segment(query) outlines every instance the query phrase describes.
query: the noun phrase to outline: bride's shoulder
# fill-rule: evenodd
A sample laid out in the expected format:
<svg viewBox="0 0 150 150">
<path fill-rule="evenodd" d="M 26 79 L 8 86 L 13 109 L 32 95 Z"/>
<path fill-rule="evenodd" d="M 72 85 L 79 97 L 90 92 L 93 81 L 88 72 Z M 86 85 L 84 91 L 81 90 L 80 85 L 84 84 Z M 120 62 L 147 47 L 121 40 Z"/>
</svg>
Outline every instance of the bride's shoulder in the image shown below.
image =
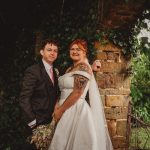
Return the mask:
<svg viewBox="0 0 150 150">
<path fill-rule="evenodd" d="M 89 65 L 83 62 L 78 64 L 76 69 L 80 71 L 82 71 L 86 72 L 90 74 L 92 74 L 92 71 Z"/>
<path fill-rule="evenodd" d="M 72 67 L 71 67 L 67 68 L 67 69 L 65 73 L 67 73 L 71 71 L 72 69 Z"/>
</svg>

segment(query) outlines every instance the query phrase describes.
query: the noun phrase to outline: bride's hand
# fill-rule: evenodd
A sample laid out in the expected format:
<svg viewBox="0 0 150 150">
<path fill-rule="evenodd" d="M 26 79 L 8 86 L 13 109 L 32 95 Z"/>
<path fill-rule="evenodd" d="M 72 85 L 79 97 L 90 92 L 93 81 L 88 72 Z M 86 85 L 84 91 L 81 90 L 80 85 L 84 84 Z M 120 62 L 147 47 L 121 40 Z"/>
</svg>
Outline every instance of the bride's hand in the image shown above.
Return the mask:
<svg viewBox="0 0 150 150">
<path fill-rule="evenodd" d="M 60 107 L 56 109 L 55 108 L 53 115 L 55 121 L 58 122 L 62 116 L 64 112 Z"/>
<path fill-rule="evenodd" d="M 60 107 L 59 102 L 58 102 L 55 104 L 54 111 Z"/>
<path fill-rule="evenodd" d="M 95 60 L 92 65 L 93 66 L 91 66 L 93 71 L 97 72 L 100 71 L 101 67 L 101 62 L 99 60 Z"/>
</svg>

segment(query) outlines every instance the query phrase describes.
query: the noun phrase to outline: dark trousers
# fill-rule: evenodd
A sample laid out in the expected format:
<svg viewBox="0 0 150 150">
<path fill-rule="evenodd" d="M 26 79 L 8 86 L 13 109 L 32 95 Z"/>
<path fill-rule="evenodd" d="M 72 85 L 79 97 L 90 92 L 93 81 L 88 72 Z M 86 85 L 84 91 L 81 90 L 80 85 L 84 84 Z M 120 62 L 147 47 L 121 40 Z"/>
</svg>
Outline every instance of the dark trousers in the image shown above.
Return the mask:
<svg viewBox="0 0 150 150">
<path fill-rule="evenodd" d="M 27 142 L 23 145 L 22 144 L 21 150 L 37 150 L 35 145 L 31 144 Z"/>
<path fill-rule="evenodd" d="M 21 150 L 37 150 L 35 145 L 33 144 L 31 144 L 27 142 L 22 146 Z"/>
</svg>

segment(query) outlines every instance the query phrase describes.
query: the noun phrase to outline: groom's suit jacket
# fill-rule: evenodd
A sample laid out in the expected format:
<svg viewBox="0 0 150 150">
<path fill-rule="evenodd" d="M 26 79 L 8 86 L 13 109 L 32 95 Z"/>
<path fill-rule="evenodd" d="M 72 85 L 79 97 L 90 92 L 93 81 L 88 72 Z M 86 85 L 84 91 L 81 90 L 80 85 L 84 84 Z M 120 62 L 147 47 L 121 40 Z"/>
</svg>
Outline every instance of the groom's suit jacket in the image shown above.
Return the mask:
<svg viewBox="0 0 150 150">
<path fill-rule="evenodd" d="M 53 114 L 55 104 L 58 98 L 59 93 L 58 82 L 58 78 L 55 69 L 53 70 L 54 74 L 54 86 L 50 78 L 47 73 L 43 64 L 42 61 L 40 63 L 32 66 L 28 68 L 27 69 L 25 72 L 22 84 L 22 87 L 20 95 L 20 106 L 22 107 L 26 120 L 27 123 L 31 122 L 35 119 L 36 119 L 37 125 L 49 123 L 52 119 L 52 112 Z"/>
</svg>

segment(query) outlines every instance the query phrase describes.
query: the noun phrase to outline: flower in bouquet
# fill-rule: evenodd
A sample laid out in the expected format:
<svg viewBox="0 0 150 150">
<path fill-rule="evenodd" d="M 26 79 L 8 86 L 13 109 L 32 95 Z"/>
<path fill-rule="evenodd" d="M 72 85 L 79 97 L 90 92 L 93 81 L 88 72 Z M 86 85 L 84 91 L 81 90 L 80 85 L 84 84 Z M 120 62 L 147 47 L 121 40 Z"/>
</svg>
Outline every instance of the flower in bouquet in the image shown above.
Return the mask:
<svg viewBox="0 0 150 150">
<path fill-rule="evenodd" d="M 55 131 L 56 123 L 54 120 L 54 118 L 51 123 L 45 125 L 41 125 L 37 127 L 37 128 L 33 130 L 33 134 L 31 138 L 30 143 L 35 143 L 35 144 L 37 148 L 37 149 L 42 150 L 46 150 L 48 149 L 52 139 Z"/>
</svg>

